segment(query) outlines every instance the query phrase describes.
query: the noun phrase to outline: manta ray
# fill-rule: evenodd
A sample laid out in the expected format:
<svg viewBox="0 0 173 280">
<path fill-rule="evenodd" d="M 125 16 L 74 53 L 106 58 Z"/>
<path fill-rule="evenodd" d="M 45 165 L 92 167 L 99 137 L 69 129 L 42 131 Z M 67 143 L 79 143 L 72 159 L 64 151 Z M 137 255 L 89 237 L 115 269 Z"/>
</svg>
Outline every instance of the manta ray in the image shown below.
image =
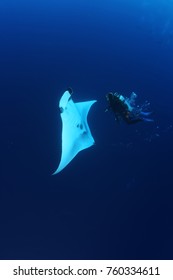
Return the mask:
<svg viewBox="0 0 173 280">
<path fill-rule="evenodd" d="M 96 100 L 81 102 L 75 103 L 72 99 L 72 94 L 73 92 L 71 88 L 68 88 L 63 94 L 59 102 L 59 106 L 62 123 L 62 146 L 61 159 L 58 167 L 53 174 L 54 175 L 58 173 L 64 169 L 73 159 L 79 152 L 93 145 L 95 142 L 93 138 L 89 127 L 87 121 L 87 116 L 89 111 L 91 107 L 96 101 Z"/>
</svg>

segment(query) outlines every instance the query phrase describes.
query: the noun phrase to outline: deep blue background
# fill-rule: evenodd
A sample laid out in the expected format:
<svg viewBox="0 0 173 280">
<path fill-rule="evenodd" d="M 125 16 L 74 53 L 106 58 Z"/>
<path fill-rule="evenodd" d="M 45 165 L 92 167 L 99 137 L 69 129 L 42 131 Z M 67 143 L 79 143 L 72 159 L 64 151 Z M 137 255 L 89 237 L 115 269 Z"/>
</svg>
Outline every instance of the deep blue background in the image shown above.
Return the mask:
<svg viewBox="0 0 173 280">
<path fill-rule="evenodd" d="M 172 221 L 173 207 L 172 173 L 173 169 L 173 113 L 172 109 L 173 95 L 173 0 L 163 0 L 41 0 L 0 0 L 0 112 L 1 116 L 0 193 L 0 259 L 173 259 L 173 225 Z M 58 110 L 59 98 L 68 85 L 74 89 L 73 101 L 98 100 L 89 113 L 88 121 L 97 145 L 80 153 L 63 172 L 55 176 L 51 176 L 57 167 L 60 159 L 61 147 L 61 122 Z M 133 91 L 137 92 L 139 105 L 146 100 L 150 101 L 155 123 L 141 123 L 130 127 L 125 124 L 117 125 L 111 113 L 105 113 L 106 103 L 105 95 L 109 91 L 119 91 L 127 96 Z"/>
</svg>

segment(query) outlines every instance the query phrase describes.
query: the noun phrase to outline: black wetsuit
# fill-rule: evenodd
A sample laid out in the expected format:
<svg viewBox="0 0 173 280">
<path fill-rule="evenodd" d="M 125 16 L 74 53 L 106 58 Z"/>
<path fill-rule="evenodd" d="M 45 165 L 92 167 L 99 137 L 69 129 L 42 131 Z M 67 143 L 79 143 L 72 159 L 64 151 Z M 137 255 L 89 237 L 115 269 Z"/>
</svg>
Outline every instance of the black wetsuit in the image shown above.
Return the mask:
<svg viewBox="0 0 173 280">
<path fill-rule="evenodd" d="M 114 112 L 116 119 L 117 120 L 123 119 L 126 123 L 130 124 L 134 124 L 143 120 L 138 116 L 135 116 L 129 109 L 126 103 L 120 99 L 118 94 L 109 93 L 107 96 L 107 97 L 109 104 L 108 109 L 112 109 L 113 113 Z"/>
</svg>

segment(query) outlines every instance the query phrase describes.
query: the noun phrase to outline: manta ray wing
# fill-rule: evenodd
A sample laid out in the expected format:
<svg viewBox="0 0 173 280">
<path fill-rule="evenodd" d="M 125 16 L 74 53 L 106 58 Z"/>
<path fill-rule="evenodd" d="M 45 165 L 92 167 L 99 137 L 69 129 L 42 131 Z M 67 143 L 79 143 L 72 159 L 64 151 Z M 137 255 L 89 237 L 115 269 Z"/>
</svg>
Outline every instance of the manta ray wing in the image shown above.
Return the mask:
<svg viewBox="0 0 173 280">
<path fill-rule="evenodd" d="M 62 125 L 62 150 L 60 163 L 57 169 L 53 174 L 55 175 L 64 169 L 72 160 L 79 152 L 93 145 L 94 144 L 94 140 L 91 134 L 87 121 L 87 116 L 89 111 L 91 107 L 96 101 L 96 100 L 84 102 L 74 103 L 72 99 L 69 91 L 67 89 L 64 93 L 60 100 L 59 105 L 61 113 Z"/>
</svg>

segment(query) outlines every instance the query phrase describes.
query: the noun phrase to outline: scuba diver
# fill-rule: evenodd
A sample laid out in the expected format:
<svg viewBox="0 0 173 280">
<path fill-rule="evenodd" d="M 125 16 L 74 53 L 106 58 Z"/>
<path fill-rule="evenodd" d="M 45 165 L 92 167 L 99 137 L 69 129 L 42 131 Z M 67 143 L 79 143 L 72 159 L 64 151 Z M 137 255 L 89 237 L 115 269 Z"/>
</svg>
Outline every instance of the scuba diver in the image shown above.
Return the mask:
<svg viewBox="0 0 173 280">
<path fill-rule="evenodd" d="M 118 122 L 122 120 L 126 122 L 128 124 L 134 124 L 143 121 L 154 121 L 151 119 L 147 118 L 151 113 L 152 112 L 145 111 L 148 107 L 150 104 L 147 102 L 143 105 L 141 107 L 137 106 L 135 106 L 135 100 L 137 96 L 133 91 L 130 97 L 130 98 L 125 97 L 120 94 L 116 92 L 116 93 L 109 92 L 106 96 L 106 98 L 108 102 L 108 107 L 106 110 L 106 112 L 110 110 L 110 109 L 114 112 L 115 116 L 115 118 Z"/>
</svg>

